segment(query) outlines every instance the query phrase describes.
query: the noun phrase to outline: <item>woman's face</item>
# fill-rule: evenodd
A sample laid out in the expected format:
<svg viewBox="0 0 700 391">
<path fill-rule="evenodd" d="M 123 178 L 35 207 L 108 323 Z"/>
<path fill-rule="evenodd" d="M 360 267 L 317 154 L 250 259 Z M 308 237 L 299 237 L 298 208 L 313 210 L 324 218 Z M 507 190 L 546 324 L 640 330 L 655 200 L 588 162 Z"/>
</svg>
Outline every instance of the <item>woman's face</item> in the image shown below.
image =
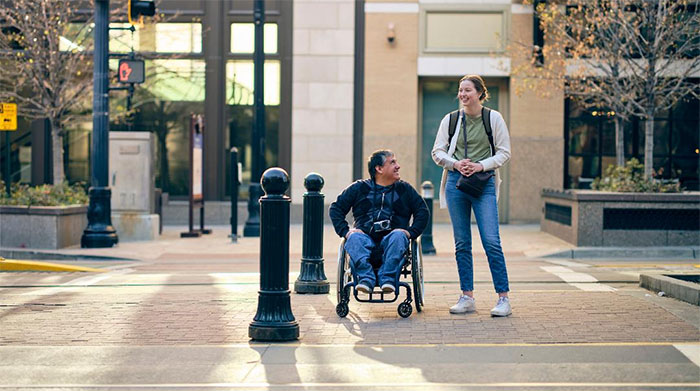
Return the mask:
<svg viewBox="0 0 700 391">
<path fill-rule="evenodd" d="M 475 87 L 473 81 L 466 79 L 460 83 L 458 94 L 458 98 L 463 106 L 467 106 L 476 104 L 480 103 L 479 98 L 480 94 Z"/>
</svg>

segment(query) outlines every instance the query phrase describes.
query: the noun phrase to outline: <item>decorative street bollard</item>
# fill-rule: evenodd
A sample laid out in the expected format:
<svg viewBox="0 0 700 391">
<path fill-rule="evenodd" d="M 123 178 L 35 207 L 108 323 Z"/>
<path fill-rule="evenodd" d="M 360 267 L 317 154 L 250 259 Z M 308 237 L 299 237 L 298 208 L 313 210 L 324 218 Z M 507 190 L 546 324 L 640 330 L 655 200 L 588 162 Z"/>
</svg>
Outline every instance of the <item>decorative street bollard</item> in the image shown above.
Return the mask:
<svg viewBox="0 0 700 391">
<path fill-rule="evenodd" d="M 234 243 L 237 242 L 238 237 L 238 233 L 237 229 L 238 225 L 238 200 L 240 180 L 239 174 L 238 151 L 237 147 L 232 147 L 230 151 L 230 183 L 231 205 L 231 219 L 230 217 L 231 233 L 229 236 Z"/>
<path fill-rule="evenodd" d="M 323 245 L 324 194 L 320 192 L 324 184 L 322 176 L 316 173 L 309 173 L 304 180 L 304 185 L 307 191 L 304 195 L 303 210 L 303 243 L 300 273 L 294 287 L 296 293 L 304 293 L 321 294 L 329 292 L 329 285 L 324 272 Z"/>
<path fill-rule="evenodd" d="M 422 254 L 436 254 L 436 250 L 433 243 L 433 237 L 432 233 L 433 229 L 433 210 L 434 188 L 433 184 L 429 181 L 424 181 L 421 186 L 422 190 L 422 196 L 428 208 L 429 214 L 429 219 L 428 224 L 423 233 L 421 238 Z"/>
<path fill-rule="evenodd" d="M 290 198 L 284 194 L 289 186 L 289 179 L 287 174 L 282 168 L 270 168 L 263 173 L 261 181 L 262 188 L 266 195 L 260 198 L 260 286 L 257 312 L 249 327 L 249 337 L 254 340 L 265 341 L 283 341 L 299 339 L 299 327 L 294 317 L 291 309 L 289 285 L 289 248 Z"/>
</svg>

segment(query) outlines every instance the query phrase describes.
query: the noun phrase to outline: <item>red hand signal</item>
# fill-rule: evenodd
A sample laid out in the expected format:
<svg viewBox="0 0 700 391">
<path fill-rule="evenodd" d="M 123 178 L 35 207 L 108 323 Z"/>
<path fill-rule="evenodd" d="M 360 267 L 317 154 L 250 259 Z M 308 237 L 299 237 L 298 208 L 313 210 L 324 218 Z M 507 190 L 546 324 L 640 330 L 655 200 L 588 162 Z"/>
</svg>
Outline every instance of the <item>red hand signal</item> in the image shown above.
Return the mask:
<svg viewBox="0 0 700 391">
<path fill-rule="evenodd" d="M 119 69 L 119 77 L 120 81 L 127 81 L 132 71 L 132 69 L 129 65 L 128 63 L 124 62 L 120 64 Z"/>
</svg>

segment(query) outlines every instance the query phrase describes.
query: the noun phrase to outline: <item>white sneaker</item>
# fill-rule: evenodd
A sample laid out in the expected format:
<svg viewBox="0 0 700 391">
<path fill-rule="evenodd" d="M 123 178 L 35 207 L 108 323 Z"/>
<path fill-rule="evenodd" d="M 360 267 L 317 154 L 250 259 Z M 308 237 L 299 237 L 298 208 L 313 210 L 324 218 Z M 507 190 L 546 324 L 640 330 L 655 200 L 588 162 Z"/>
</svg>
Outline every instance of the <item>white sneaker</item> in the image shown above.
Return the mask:
<svg viewBox="0 0 700 391">
<path fill-rule="evenodd" d="M 504 317 L 512 314 L 511 306 L 507 297 L 499 297 L 497 304 L 491 311 L 491 315 L 497 317 Z"/>
<path fill-rule="evenodd" d="M 390 283 L 386 283 L 382 285 L 381 288 L 384 293 L 394 293 L 395 291 L 395 287 Z"/>
<path fill-rule="evenodd" d="M 369 294 L 371 291 L 371 289 L 366 284 L 362 283 L 358 283 L 356 286 L 356 290 L 365 294 Z"/>
<path fill-rule="evenodd" d="M 476 310 L 475 303 L 475 299 L 465 295 L 461 295 L 458 301 L 455 305 L 450 308 L 450 313 L 455 314 L 461 314 L 470 312 L 474 312 Z"/>
</svg>

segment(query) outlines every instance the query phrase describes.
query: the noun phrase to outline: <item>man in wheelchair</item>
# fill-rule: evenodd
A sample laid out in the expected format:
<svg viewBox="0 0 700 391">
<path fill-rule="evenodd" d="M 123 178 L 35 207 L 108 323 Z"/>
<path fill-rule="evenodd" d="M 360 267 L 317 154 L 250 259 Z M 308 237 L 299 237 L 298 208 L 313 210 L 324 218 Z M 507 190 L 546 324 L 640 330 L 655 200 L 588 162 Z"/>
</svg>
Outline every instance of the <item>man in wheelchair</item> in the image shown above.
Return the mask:
<svg viewBox="0 0 700 391">
<path fill-rule="evenodd" d="M 377 150 L 368 158 L 368 170 L 371 178 L 357 181 L 348 186 L 330 206 L 329 214 L 337 234 L 342 238 L 346 238 L 345 249 L 350 258 L 351 267 L 358 279 L 356 286 L 357 291 L 369 293 L 378 285 L 384 293 L 394 293 L 396 289 L 405 253 L 409 245 L 409 239 L 418 239 L 429 221 L 429 211 L 424 201 L 410 184 L 400 180 L 399 171 L 400 167 L 393 152 L 389 150 Z M 376 277 L 369 259 L 374 250 L 382 252 L 382 262 Z M 353 228 L 350 229 L 345 216 L 352 209 L 354 219 Z"/>
</svg>

